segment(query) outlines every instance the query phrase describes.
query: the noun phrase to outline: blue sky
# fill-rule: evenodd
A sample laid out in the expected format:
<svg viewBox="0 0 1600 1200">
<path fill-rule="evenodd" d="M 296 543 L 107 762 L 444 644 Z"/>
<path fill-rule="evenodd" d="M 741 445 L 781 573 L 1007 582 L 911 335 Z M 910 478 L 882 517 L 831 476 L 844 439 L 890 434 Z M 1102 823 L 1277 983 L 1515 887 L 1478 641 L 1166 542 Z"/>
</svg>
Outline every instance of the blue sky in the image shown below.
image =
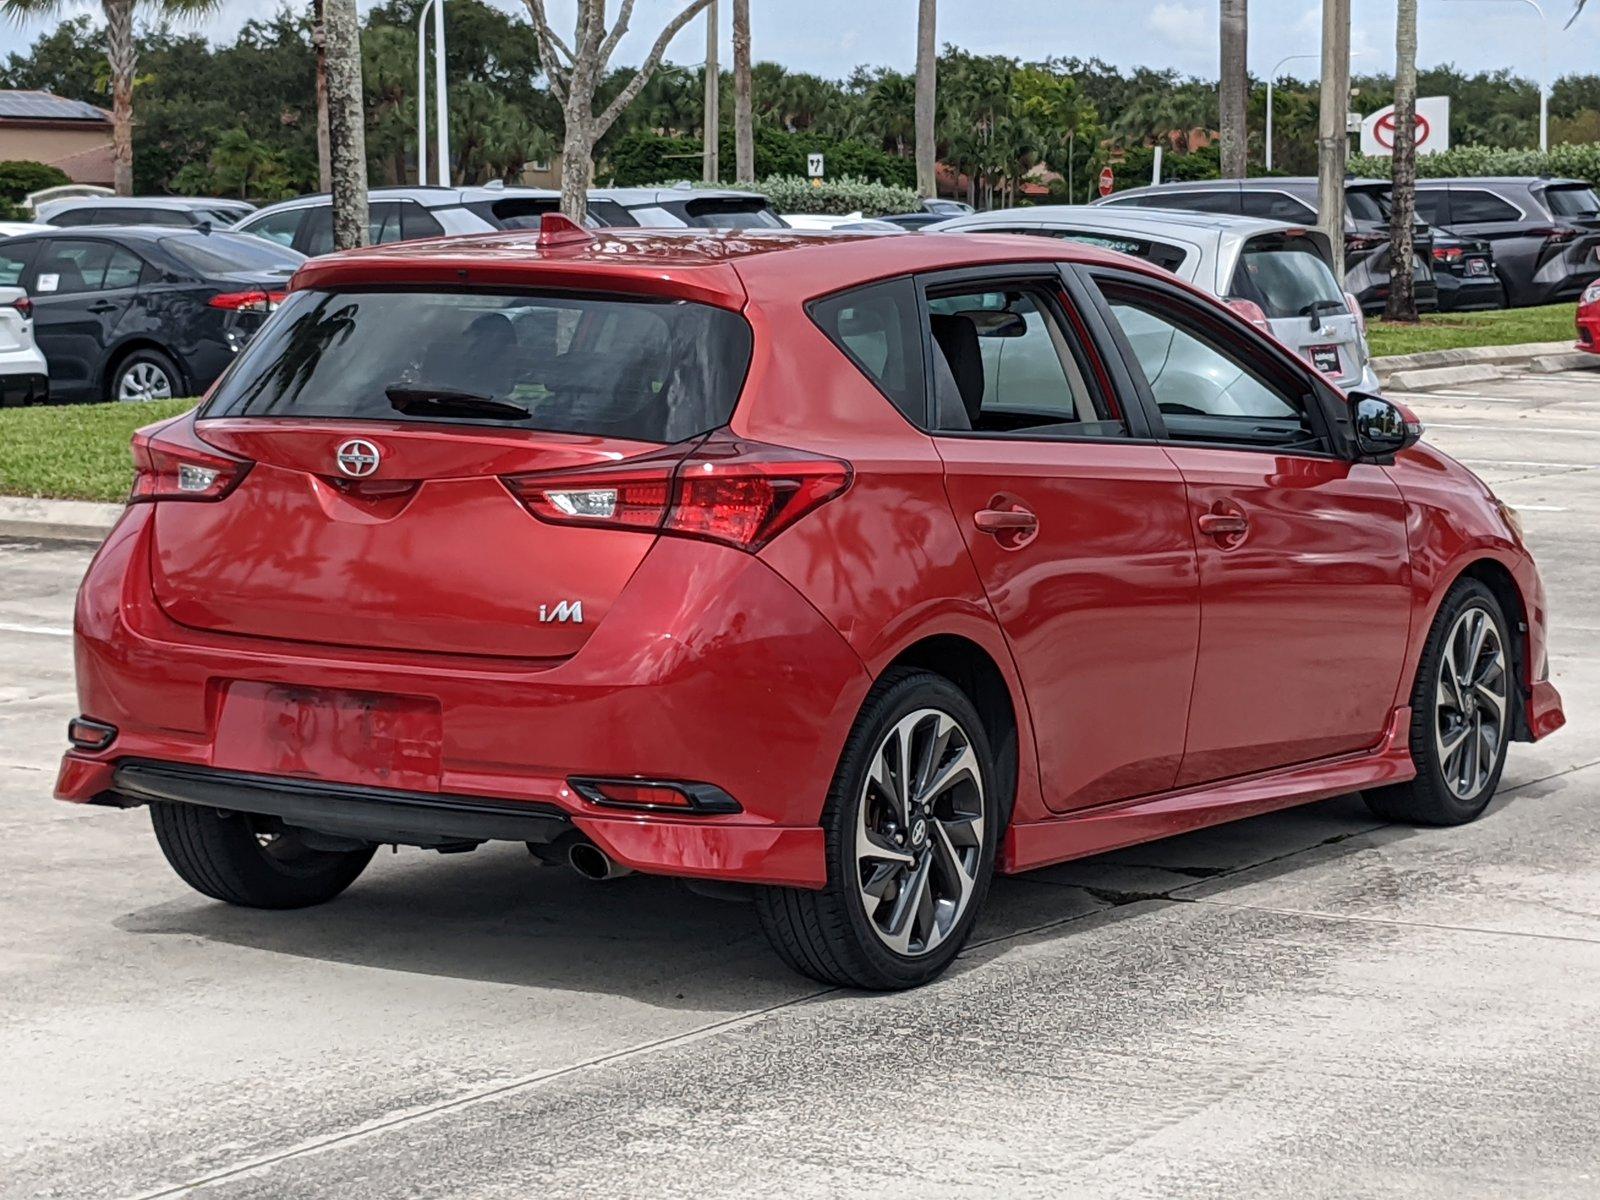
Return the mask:
<svg viewBox="0 0 1600 1200">
<path fill-rule="evenodd" d="M 1217 55 L 1216 0 L 941 0 L 939 37 L 974 51 L 1030 57 L 1057 55 L 1098 56 L 1118 65 L 1173 66 L 1184 72 L 1215 76 Z M 863 61 L 909 68 L 913 60 L 916 0 L 752 0 L 755 54 L 790 66 L 837 77 Z M 1422 0 L 1419 59 L 1425 66 L 1449 61 L 1469 70 L 1507 67 L 1533 79 L 1539 70 L 1539 23 L 1531 8 L 1517 0 Z M 1320 4 L 1309 0 L 1251 0 L 1251 69 L 1261 76 L 1285 55 L 1318 50 Z M 1552 78 L 1568 72 L 1600 70 L 1600 10 L 1587 13 L 1571 31 L 1561 32 L 1572 0 L 1543 0 L 1550 16 Z M 1353 0 L 1353 45 L 1364 52 L 1353 63 L 1357 72 L 1392 65 L 1394 0 Z M 623 60 L 640 55 L 677 0 L 640 0 L 634 28 L 618 56 Z M 227 37 L 252 14 L 270 13 L 277 5 L 271 0 L 226 0 L 220 14 L 197 26 L 213 37 Z M 0 23 L 0 53 L 23 48 L 50 24 L 37 20 L 22 27 Z M 681 34 L 669 56 L 679 61 L 698 61 L 703 55 L 703 35 L 695 24 Z M 570 28 L 573 0 L 551 0 L 553 20 Z M 98 3 L 68 1 L 65 11 L 99 11 Z M 1286 67 L 1304 77 L 1316 69 L 1309 59 Z M 490 0 L 511 11 L 526 12 L 519 0 Z M 730 5 L 721 4 L 725 28 Z"/>
</svg>

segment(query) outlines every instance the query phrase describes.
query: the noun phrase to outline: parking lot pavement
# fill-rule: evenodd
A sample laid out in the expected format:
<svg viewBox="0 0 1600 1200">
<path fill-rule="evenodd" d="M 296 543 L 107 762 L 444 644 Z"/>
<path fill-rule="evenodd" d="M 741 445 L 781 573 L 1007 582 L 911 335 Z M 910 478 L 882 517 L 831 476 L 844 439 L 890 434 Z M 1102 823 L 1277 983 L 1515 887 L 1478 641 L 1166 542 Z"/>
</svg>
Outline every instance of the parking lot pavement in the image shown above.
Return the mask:
<svg viewBox="0 0 1600 1200">
<path fill-rule="evenodd" d="M 1478 824 L 1447 831 L 1382 827 L 1353 796 L 998 882 L 981 935 L 945 980 L 913 994 L 877 997 L 823 991 L 784 972 L 744 907 L 695 897 L 668 881 L 636 877 L 595 886 L 504 846 L 461 856 L 385 853 L 349 894 L 322 910 L 271 914 L 229 909 L 191 894 L 163 864 L 143 813 L 68 808 L 47 799 L 72 697 L 68 623 L 84 548 L 0 543 L 0 913 L 0 1197 L 198 1194 L 213 1197 L 825 1196 L 895 1190 L 949 1196 L 1592 1196 L 1600 1192 L 1600 733 L 1592 717 L 1600 697 L 1600 377 L 1523 378 L 1411 398 L 1437 443 L 1466 461 L 1522 512 L 1551 593 L 1553 674 L 1567 701 L 1569 728 L 1538 746 L 1514 746 L 1501 798 Z"/>
</svg>

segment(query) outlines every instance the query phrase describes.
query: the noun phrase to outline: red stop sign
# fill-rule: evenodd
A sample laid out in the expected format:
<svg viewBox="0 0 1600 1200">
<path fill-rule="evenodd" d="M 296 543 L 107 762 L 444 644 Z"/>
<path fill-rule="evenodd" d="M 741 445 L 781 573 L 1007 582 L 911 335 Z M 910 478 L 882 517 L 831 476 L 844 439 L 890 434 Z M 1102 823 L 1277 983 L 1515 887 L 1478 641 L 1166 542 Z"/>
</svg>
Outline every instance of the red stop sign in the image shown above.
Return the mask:
<svg viewBox="0 0 1600 1200">
<path fill-rule="evenodd" d="M 1103 197 L 1108 196 L 1112 193 L 1114 186 L 1114 176 L 1111 166 L 1105 166 L 1098 176 L 1098 194 Z"/>
</svg>

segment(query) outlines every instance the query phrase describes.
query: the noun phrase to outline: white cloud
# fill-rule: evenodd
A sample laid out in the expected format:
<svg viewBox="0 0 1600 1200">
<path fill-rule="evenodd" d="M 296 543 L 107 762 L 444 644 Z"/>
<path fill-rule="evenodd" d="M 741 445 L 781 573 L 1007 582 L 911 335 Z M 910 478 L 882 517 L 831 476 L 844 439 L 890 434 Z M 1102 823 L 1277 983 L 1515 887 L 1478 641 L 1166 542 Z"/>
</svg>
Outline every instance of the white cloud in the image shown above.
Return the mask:
<svg viewBox="0 0 1600 1200">
<path fill-rule="evenodd" d="M 1147 22 L 1148 29 L 1171 41 L 1182 44 L 1192 43 L 1198 34 L 1203 36 L 1212 30 L 1213 23 L 1210 11 L 1201 5 L 1176 3 L 1158 3 L 1151 12 Z"/>
</svg>

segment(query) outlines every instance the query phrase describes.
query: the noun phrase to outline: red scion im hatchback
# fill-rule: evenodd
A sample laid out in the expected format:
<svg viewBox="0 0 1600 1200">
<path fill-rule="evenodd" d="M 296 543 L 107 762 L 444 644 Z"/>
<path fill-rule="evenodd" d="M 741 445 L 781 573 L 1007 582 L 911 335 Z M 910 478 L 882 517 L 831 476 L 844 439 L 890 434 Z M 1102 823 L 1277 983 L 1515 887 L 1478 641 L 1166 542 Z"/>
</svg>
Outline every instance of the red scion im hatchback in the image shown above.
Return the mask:
<svg viewBox="0 0 1600 1200">
<path fill-rule="evenodd" d="M 1423 444 L 1411 415 L 1378 397 L 1341 395 L 1311 367 L 1207 297 L 1140 261 L 1079 245 L 1027 237 L 584 232 L 556 218 L 540 231 L 398 244 L 317 259 L 197 411 L 137 434 L 134 494 L 84 580 L 75 617 L 80 707 L 57 786 L 63 800 L 150 808 L 158 841 L 178 875 L 208 897 L 270 909 L 319 904 L 347 888 L 384 842 L 452 851 L 510 839 L 596 878 L 640 871 L 746 890 L 777 950 L 796 970 L 835 984 L 898 989 L 936 977 L 968 938 L 994 871 L 1014 872 L 1357 789 L 1382 816 L 1445 825 L 1476 818 L 1495 791 L 1511 740 L 1541 738 L 1564 723 L 1546 668 L 1545 596 L 1512 511 L 1464 467 Z"/>
</svg>

